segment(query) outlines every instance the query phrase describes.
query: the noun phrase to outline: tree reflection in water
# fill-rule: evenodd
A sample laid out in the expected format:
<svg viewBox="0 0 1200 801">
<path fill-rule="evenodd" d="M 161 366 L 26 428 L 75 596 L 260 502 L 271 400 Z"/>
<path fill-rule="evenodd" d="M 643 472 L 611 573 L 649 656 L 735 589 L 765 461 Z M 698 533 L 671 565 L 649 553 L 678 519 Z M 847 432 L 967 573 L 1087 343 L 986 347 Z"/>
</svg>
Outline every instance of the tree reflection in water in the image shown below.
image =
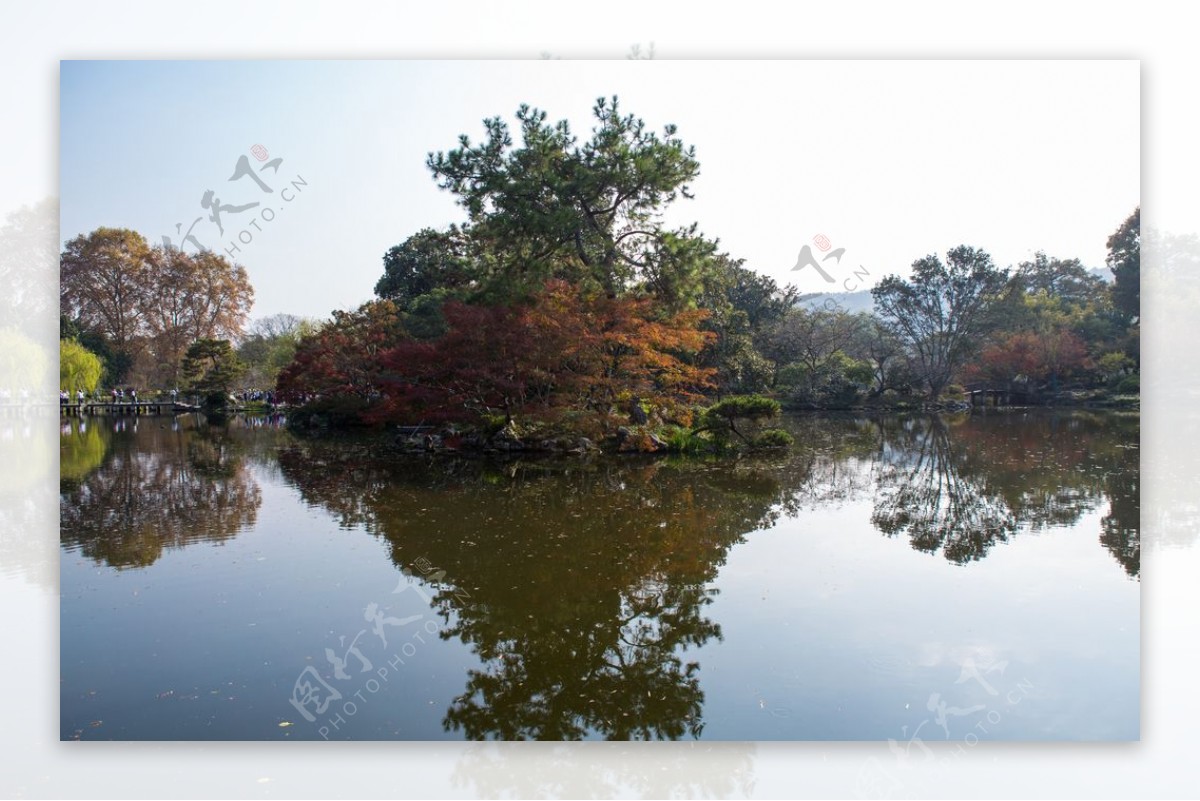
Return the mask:
<svg viewBox="0 0 1200 801">
<path fill-rule="evenodd" d="M 407 574 L 418 558 L 444 570 L 428 587 L 446 626 L 441 636 L 467 643 L 481 660 L 444 716 L 443 727 L 472 739 L 672 739 L 700 736 L 704 726 L 696 650 L 722 633 L 705 612 L 716 591 L 711 586 L 730 550 L 748 534 L 806 509 L 850 502 L 869 502 L 872 524 L 888 536 L 905 535 L 916 548 L 964 565 L 984 557 L 993 546 L 1024 531 L 1071 524 L 1109 498 L 1103 542 L 1134 577 L 1137 573 L 1137 462 L 1137 418 L 1008 414 L 972 419 L 809 417 L 789 421 L 799 445 L 784 454 L 732 463 L 627 460 L 482 462 L 393 458 L 377 446 L 300 442 L 279 452 L 281 471 L 307 502 L 333 510 L 344 527 L 360 526 L 388 541 L 393 561 Z"/>
<path fill-rule="evenodd" d="M 1100 540 L 1133 578 L 1139 571 L 1139 417 L 1135 414 L 1097 413 L 1083 411 L 1049 412 L 1043 410 L 954 416 L 804 417 L 789 421 L 799 446 L 769 473 L 781 483 L 780 503 L 766 515 L 799 515 L 803 510 L 863 500 L 871 502 L 871 524 L 887 537 L 905 535 L 916 550 L 941 555 L 955 565 L 982 559 L 993 546 L 1021 533 L 1076 525 L 1083 514 L 1109 503 Z"/>
<path fill-rule="evenodd" d="M 1140 468 L 1139 451 L 1134 440 L 1118 444 L 1112 467 L 1105 471 L 1105 493 L 1109 502 L 1109 510 L 1102 521 L 1101 542 L 1125 569 L 1130 576 L 1138 576 L 1140 572 Z"/>
<path fill-rule="evenodd" d="M 1016 514 L 996 487 L 975 480 L 964 464 L 965 452 L 960 443 L 951 439 L 947 423 L 936 417 L 906 420 L 892 427 L 880 451 L 876 477 L 877 487 L 872 523 L 888 537 L 906 533 L 915 549 L 931 553 L 941 552 L 951 562 L 962 563 L 981 558 L 995 542 L 1008 540 L 1018 529 Z"/>
<path fill-rule="evenodd" d="M 200 427 L 168 418 L 99 419 L 74 424 L 63 435 L 64 466 L 60 476 L 61 543 L 68 548 L 78 548 L 89 558 L 116 568 L 146 567 L 154 563 L 166 549 L 180 548 L 194 542 L 217 542 L 227 540 L 254 523 L 261 500 L 260 488 L 246 469 L 241 446 L 225 427 Z"/>
<path fill-rule="evenodd" d="M 367 455 L 309 445 L 281 453 L 281 465 L 308 501 L 336 509 L 344 522 L 358 521 L 389 541 L 393 560 L 403 568 L 421 557 L 445 571 L 443 582 L 433 585 L 434 605 L 447 624 L 442 636 L 467 642 L 484 664 L 468 673 L 466 687 L 445 713 L 444 727 L 473 739 L 674 739 L 700 736 L 703 726 L 696 650 L 722 633 L 704 613 L 715 592 L 710 586 L 731 547 L 747 532 L 769 524 L 782 490 L 777 480 L 755 468 L 602 460 L 596 463 L 451 463 L 431 471 L 423 464 L 374 461 Z M 330 472 L 348 477 L 349 482 L 323 480 Z"/>
<path fill-rule="evenodd" d="M 872 521 L 887 536 L 907 535 L 915 549 L 931 553 L 941 552 L 951 563 L 964 564 L 981 558 L 998 542 L 1005 542 L 1022 530 L 1037 531 L 1050 527 L 1074 525 L 1084 513 L 1098 508 L 1107 498 L 1109 509 L 1100 540 L 1132 577 L 1139 574 L 1137 416 L 1099 415 L 1079 412 L 1064 414 L 1002 413 L 987 419 L 926 417 L 880 421 L 880 443 L 876 456 L 876 496 Z"/>
<path fill-rule="evenodd" d="M 723 635 L 707 611 L 715 596 L 715 580 L 731 549 L 750 533 L 811 509 L 852 504 L 866 509 L 871 525 L 889 537 L 906 537 L 913 547 L 963 565 L 981 559 L 995 546 L 1025 532 L 1072 525 L 1107 502 L 1099 541 L 1134 579 L 1139 573 L 1137 416 L 1074 414 L 987 414 L 964 418 L 808 416 L 787 421 L 798 444 L 783 453 L 734 461 L 623 459 L 491 461 L 401 457 L 375 440 L 306 440 L 273 428 L 180 426 L 144 419 L 140 430 L 104 431 L 103 437 L 64 430 L 61 488 L 63 544 L 117 568 L 150 565 L 167 548 L 226 539 L 254 523 L 261 500 L 254 474 L 291 484 L 305 503 L 328 509 L 345 528 L 361 528 L 386 541 L 393 562 L 424 585 L 444 623 L 442 637 L 464 642 L 479 659 L 445 713 L 443 727 L 471 739 L 676 739 L 700 736 L 705 726 L 698 651 Z M 439 567 L 437 582 L 412 573 L 419 559 Z"/>
</svg>

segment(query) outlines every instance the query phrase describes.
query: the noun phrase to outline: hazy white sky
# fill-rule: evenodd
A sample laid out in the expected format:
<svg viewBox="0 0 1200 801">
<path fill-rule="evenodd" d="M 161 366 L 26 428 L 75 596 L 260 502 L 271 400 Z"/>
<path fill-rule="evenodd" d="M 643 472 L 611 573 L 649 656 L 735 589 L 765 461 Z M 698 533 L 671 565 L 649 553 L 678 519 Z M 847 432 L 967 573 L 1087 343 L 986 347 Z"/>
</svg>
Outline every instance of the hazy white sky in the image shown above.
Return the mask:
<svg viewBox="0 0 1200 801">
<path fill-rule="evenodd" d="M 701 169 L 693 201 L 679 201 L 668 220 L 682 224 L 694 221 L 749 267 L 810 292 L 831 289 L 813 270 L 791 271 L 801 247 L 820 232 L 847 252 L 837 277 L 863 289 L 890 272 L 904 272 L 915 258 L 965 243 L 985 248 L 1001 267 L 1017 263 L 1039 250 L 1102 267 L 1107 237 L 1139 203 L 1139 63 L 1132 61 L 531 61 L 63 62 L 61 72 L 61 235 L 64 240 L 102 225 L 134 228 L 156 242 L 190 228 L 200 242 L 220 252 L 235 245 L 257 291 L 254 318 L 281 311 L 322 317 L 370 298 L 385 250 L 425 226 L 441 227 L 464 218 L 449 195 L 438 190 L 424 164 L 427 152 L 453 148 L 460 133 L 480 138 L 483 118 L 498 115 L 510 121 L 520 102 L 538 106 L 586 137 L 594 98 L 613 94 L 655 129 L 674 122 L 683 141 L 695 145 Z M 257 208 L 222 213 L 223 236 L 200 203 L 208 189 L 227 207 L 259 202 Z M 265 193 L 248 175 L 229 181 L 241 155 L 273 192 Z M 250 154 L 256 143 L 281 160 L 277 173 Z M 850 278 L 861 265 L 871 278 Z M 282 191 L 299 177 L 306 185 Z"/>
</svg>

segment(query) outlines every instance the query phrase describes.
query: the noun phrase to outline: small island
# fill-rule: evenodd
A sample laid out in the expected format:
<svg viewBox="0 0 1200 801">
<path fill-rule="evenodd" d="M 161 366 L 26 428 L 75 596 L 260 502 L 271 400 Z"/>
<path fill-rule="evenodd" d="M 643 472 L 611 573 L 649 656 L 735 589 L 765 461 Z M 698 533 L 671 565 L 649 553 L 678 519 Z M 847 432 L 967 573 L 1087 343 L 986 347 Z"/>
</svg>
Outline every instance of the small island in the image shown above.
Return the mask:
<svg viewBox="0 0 1200 801">
<path fill-rule="evenodd" d="M 788 410 L 956 411 L 1010 405 L 1137 406 L 1140 210 L 1119 225 L 1108 241 L 1110 282 L 1075 259 L 1045 255 L 1002 270 L 982 248 L 961 245 L 916 259 L 907 278 L 889 274 L 871 290 L 873 310 L 851 313 L 829 299 L 820 305 L 748 267 L 695 225 L 671 228 L 663 220 L 668 208 L 691 197 L 700 161 L 671 124 L 656 133 L 612 98 L 596 101 L 592 134 L 582 142 L 565 121 L 551 123 L 545 111 L 521 105 L 514 129 L 497 117 L 484 120 L 484 139 L 429 156 L 426 165 L 440 188 L 454 195 L 466 218 L 444 230 L 422 229 L 385 252 L 374 299 L 322 322 L 278 314 L 242 331 L 253 294 L 245 269 L 210 251 L 194 255 L 148 244 L 134 231 L 102 228 L 72 240 L 63 255 L 63 392 L 95 392 L 102 368 L 108 385 L 179 386 L 210 415 L 221 416 L 251 395 L 287 405 L 290 424 L 299 430 L 380 429 L 405 450 L 479 452 L 624 452 L 714 454 L 787 447 L 792 437 L 768 422 Z M 802 249 L 796 269 L 832 270 L 827 239 Z M 160 286 L 190 288 L 165 309 Z M 118 302 L 128 296 L 143 299 L 142 314 L 132 314 Z"/>
</svg>

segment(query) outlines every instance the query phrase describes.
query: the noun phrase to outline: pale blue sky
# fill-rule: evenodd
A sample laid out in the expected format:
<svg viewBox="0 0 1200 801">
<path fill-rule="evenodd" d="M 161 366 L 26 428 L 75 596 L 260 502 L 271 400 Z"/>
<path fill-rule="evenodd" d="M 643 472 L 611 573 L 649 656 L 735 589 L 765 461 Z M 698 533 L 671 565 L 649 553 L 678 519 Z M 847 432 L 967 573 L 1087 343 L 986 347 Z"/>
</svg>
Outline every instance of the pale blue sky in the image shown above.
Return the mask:
<svg viewBox="0 0 1200 801">
<path fill-rule="evenodd" d="M 282 311 L 320 317 L 369 299 L 386 249 L 424 226 L 440 227 L 463 218 L 449 194 L 439 191 L 423 163 L 429 151 L 453 148 L 460 132 L 479 139 L 482 118 L 499 115 L 509 121 L 522 101 L 546 109 L 552 119 L 568 118 L 582 139 L 590 128 L 590 109 L 596 97 L 613 94 L 656 129 L 675 122 L 684 141 L 695 145 L 701 168 L 694 201 L 680 201 L 670 221 L 693 222 L 749 267 L 812 292 L 831 288 L 810 270 L 791 272 L 800 247 L 821 232 L 846 251 L 844 277 L 860 265 L 871 274 L 861 288 L 929 253 L 964 243 L 986 248 L 1003 267 L 1041 250 L 1101 267 L 1107 237 L 1139 202 L 1139 70 L 1137 62 L 433 61 L 63 62 L 61 69 L 61 234 L 64 240 L 102 225 L 136 228 L 154 242 L 205 215 L 192 233 L 218 253 L 235 243 L 257 291 L 253 318 Z M 257 143 L 282 160 L 278 173 L 259 173 L 276 191 L 268 196 L 247 178 L 230 183 L 235 165 Z M 258 209 L 223 215 L 224 237 L 199 203 L 209 189 L 225 204 L 263 203 Z M 284 203 L 279 191 L 298 176 L 308 183 Z M 277 212 L 274 220 L 247 227 L 264 206 Z M 248 245 L 235 239 L 242 229 L 254 236 Z"/>
</svg>

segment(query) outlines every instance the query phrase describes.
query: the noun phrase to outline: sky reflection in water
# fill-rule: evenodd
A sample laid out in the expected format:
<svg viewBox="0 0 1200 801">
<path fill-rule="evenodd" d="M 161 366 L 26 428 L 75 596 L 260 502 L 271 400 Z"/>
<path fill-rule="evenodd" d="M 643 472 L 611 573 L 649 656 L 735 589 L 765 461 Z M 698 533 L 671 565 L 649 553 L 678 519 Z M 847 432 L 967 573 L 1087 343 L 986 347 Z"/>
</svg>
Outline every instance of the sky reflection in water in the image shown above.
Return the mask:
<svg viewBox="0 0 1200 801">
<path fill-rule="evenodd" d="M 956 418 L 795 417 L 786 421 L 799 443 L 785 453 L 730 462 L 622 459 L 499 462 L 399 459 L 375 443 L 300 440 L 268 421 L 237 420 L 219 429 L 188 418 L 65 422 L 61 450 L 62 654 L 61 736 L 65 739 L 891 739 L 898 759 L 925 759 L 928 741 L 979 739 L 1137 739 L 1139 730 L 1139 422 L 1136 414 L 1020 412 Z"/>
</svg>

